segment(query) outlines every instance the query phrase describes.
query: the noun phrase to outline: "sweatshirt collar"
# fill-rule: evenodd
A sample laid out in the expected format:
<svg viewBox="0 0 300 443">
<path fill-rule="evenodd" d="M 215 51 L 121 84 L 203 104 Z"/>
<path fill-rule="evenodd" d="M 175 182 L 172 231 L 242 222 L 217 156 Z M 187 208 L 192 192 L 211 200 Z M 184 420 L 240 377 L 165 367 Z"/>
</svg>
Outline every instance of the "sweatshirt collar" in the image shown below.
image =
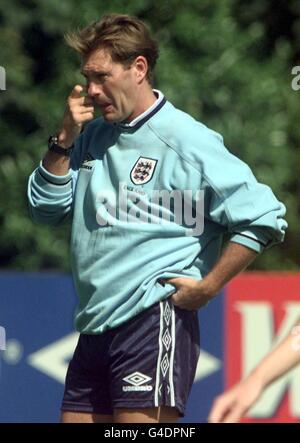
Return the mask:
<svg viewBox="0 0 300 443">
<path fill-rule="evenodd" d="M 153 90 L 154 93 L 157 98 L 155 102 L 145 111 L 129 123 L 119 122 L 121 123 L 115 123 L 115 126 L 119 128 L 121 130 L 130 132 L 139 128 L 161 109 L 166 102 L 166 98 L 164 96 L 161 91 L 154 89 Z"/>
</svg>

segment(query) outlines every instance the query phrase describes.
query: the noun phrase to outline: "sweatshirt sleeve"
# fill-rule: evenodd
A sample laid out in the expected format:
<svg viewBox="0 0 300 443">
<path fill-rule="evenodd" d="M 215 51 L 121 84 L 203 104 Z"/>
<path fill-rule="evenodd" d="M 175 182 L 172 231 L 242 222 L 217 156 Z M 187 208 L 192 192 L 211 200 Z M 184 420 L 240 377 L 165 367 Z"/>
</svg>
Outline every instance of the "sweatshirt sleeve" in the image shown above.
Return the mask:
<svg viewBox="0 0 300 443">
<path fill-rule="evenodd" d="M 225 147 L 219 135 L 208 135 L 202 166 L 204 186 L 208 199 L 208 217 L 213 221 L 224 226 L 230 235 L 230 241 L 241 244 L 259 253 L 273 245 L 283 241 L 287 224 L 284 218 L 286 211 L 284 204 L 277 200 L 269 186 L 259 183 L 254 176 L 248 165 L 229 152 Z"/>
<path fill-rule="evenodd" d="M 67 220 L 71 216 L 72 212 L 73 195 L 75 190 L 78 171 L 82 154 L 82 133 L 76 140 L 70 163 L 70 168 L 67 175 L 61 176 L 57 176 L 51 173 L 44 168 L 41 161 L 39 165 L 29 177 L 27 193 L 29 206 L 29 211 L 33 220 L 39 223 L 51 225 L 57 225 Z"/>
</svg>

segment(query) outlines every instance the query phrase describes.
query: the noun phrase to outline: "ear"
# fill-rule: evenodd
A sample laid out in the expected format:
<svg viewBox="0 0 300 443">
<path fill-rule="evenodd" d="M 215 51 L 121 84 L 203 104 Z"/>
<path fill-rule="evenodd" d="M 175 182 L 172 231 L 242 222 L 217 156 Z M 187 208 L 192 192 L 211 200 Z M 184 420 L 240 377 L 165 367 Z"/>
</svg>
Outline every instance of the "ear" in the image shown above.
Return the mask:
<svg viewBox="0 0 300 443">
<path fill-rule="evenodd" d="M 139 56 L 135 59 L 134 64 L 134 65 L 136 77 L 138 84 L 142 83 L 146 76 L 148 71 L 148 64 L 147 59 L 143 56 Z"/>
</svg>

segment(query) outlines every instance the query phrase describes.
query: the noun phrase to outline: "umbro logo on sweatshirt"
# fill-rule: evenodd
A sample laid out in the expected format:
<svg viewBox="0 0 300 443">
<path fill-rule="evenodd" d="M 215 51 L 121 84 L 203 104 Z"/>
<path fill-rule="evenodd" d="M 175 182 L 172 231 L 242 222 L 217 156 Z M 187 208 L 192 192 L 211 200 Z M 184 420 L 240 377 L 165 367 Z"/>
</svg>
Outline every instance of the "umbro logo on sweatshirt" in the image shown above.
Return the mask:
<svg viewBox="0 0 300 443">
<path fill-rule="evenodd" d="M 91 170 L 93 168 L 95 159 L 92 157 L 90 153 L 87 153 L 82 163 L 81 168 L 84 169 Z"/>
<path fill-rule="evenodd" d="M 132 169 L 130 174 L 130 178 L 133 183 L 137 185 L 146 183 L 150 181 L 153 175 L 158 160 L 150 158 L 144 157 L 139 157 L 139 158 L 134 165 Z"/>
</svg>

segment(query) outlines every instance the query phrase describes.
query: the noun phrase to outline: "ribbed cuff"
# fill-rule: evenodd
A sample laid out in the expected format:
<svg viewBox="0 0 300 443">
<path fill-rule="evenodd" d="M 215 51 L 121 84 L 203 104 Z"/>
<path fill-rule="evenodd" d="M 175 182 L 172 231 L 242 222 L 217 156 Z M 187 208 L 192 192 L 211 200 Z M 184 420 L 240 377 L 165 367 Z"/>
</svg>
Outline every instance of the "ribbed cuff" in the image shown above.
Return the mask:
<svg viewBox="0 0 300 443">
<path fill-rule="evenodd" d="M 44 181 L 53 185 L 62 186 L 66 185 L 67 184 L 71 181 L 72 177 L 72 175 L 71 170 L 69 170 L 68 174 L 62 176 L 58 176 L 51 173 L 44 168 L 41 161 L 39 166 L 37 169 L 37 171 L 39 175 Z"/>
<path fill-rule="evenodd" d="M 258 253 L 262 253 L 267 245 L 261 241 L 257 239 L 251 238 L 250 236 L 242 234 L 233 234 L 233 235 L 230 239 L 231 243 L 232 242 L 238 243 L 251 249 Z"/>
</svg>

